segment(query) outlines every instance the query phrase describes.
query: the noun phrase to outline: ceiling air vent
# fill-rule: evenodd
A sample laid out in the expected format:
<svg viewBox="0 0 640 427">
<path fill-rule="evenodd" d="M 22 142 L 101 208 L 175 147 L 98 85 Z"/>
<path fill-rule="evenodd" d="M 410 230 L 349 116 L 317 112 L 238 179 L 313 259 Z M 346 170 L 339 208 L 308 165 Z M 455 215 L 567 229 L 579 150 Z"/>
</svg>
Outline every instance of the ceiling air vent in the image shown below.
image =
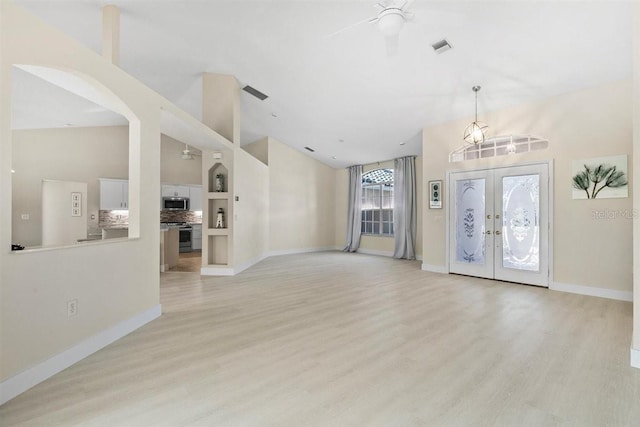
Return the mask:
<svg viewBox="0 0 640 427">
<path fill-rule="evenodd" d="M 311 152 L 315 152 L 315 150 L 309 147 L 307 147 L 305 146 L 304 148 L 309 151 Z"/>
<path fill-rule="evenodd" d="M 242 89 L 246 92 L 250 94 L 263 101 L 269 96 L 248 85 L 247 85 Z"/>
<path fill-rule="evenodd" d="M 437 42 L 433 44 L 432 43 L 432 47 L 436 53 L 440 54 L 452 48 L 451 44 L 445 39 L 442 40 Z"/>
</svg>

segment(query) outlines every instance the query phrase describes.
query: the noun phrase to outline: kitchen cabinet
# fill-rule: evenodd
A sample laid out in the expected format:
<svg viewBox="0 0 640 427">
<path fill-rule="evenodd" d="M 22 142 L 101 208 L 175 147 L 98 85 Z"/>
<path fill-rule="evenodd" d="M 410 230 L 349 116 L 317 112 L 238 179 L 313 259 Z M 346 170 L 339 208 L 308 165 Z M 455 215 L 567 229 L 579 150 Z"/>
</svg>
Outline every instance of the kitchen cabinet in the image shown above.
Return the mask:
<svg viewBox="0 0 640 427">
<path fill-rule="evenodd" d="M 112 179 L 99 179 L 100 185 L 100 210 L 129 210 L 128 204 L 129 188 L 128 180 Z"/>
<path fill-rule="evenodd" d="M 200 224 L 192 224 L 192 250 L 196 251 L 200 251 L 202 248 L 202 225 Z"/>
<path fill-rule="evenodd" d="M 202 185 L 189 185 L 190 195 L 189 194 L 190 201 L 190 206 L 189 211 L 202 211 L 203 207 L 202 206 Z"/>
<path fill-rule="evenodd" d="M 173 197 L 190 198 L 190 189 L 188 185 L 180 185 L 162 184 L 161 191 L 162 197 Z"/>
</svg>

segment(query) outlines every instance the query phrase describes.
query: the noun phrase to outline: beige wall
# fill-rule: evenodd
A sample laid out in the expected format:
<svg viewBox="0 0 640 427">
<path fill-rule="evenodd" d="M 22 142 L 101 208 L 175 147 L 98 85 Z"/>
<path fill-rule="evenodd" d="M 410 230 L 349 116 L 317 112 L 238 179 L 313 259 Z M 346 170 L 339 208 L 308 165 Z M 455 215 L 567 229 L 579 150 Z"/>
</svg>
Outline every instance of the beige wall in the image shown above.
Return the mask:
<svg viewBox="0 0 640 427">
<path fill-rule="evenodd" d="M 129 129 L 125 126 L 114 127 L 45 129 L 13 131 L 13 162 L 16 172 L 12 178 L 13 199 L 12 206 L 12 241 L 28 246 L 36 246 L 41 244 L 42 234 L 42 217 L 41 188 L 43 179 L 84 182 L 88 184 L 87 217 L 89 227 L 98 228 L 99 186 L 98 178 L 128 178 L 128 145 Z M 29 214 L 29 220 L 21 220 L 21 214 Z M 91 221 L 91 214 L 96 217 Z"/>
<path fill-rule="evenodd" d="M 269 187 L 269 250 L 273 253 L 281 253 L 292 251 L 332 248 L 335 246 L 335 189 L 336 175 L 335 170 L 281 143 L 273 138 L 268 138 Z"/>
<path fill-rule="evenodd" d="M 129 169 L 129 130 L 127 126 L 107 127 L 42 129 L 13 131 L 13 169 L 17 171 L 12 175 L 12 241 L 27 246 L 37 246 L 41 244 L 42 226 L 41 186 L 43 179 L 84 182 L 88 183 L 87 217 L 87 228 L 94 233 L 98 228 L 100 195 L 98 178 L 115 178 L 128 179 Z M 165 135 L 161 135 L 161 181 L 165 183 L 192 184 L 201 184 L 201 157 L 197 156 L 192 160 L 182 160 L 180 156 L 185 145 Z M 29 220 L 22 220 L 22 214 L 29 214 Z"/>
<path fill-rule="evenodd" d="M 634 15 L 633 20 L 634 24 L 633 43 L 633 89 L 632 93 L 633 99 L 633 165 L 635 169 L 640 168 L 640 3 L 636 2 L 634 6 Z M 634 231 L 633 229 L 634 243 L 633 247 L 634 255 L 634 316 L 633 339 L 632 345 L 635 350 L 635 366 L 640 368 L 640 223 L 634 220 Z M 634 202 L 633 203 L 635 211 L 640 213 L 640 186 L 634 182 L 633 189 Z M 640 182 L 640 177 L 635 180 Z"/>
<path fill-rule="evenodd" d="M 532 134 L 549 140 L 549 149 L 510 156 L 454 163 L 448 163 L 448 153 L 462 145 L 461 133 L 470 119 L 425 128 L 423 134 L 423 152 L 428 153 L 423 162 L 424 180 L 445 179 L 447 171 L 480 169 L 528 162 L 554 160 L 553 259 L 553 282 L 595 287 L 631 292 L 632 276 L 632 220 L 623 218 L 603 220 L 593 218 L 593 211 L 631 211 L 633 198 L 615 199 L 572 200 L 571 171 L 572 160 L 604 156 L 626 154 L 631 159 L 632 150 L 631 91 L 631 80 L 625 80 L 562 95 L 537 102 L 490 113 L 480 113 L 481 119 L 489 124 L 491 135 L 502 135 L 516 133 Z M 423 246 L 424 264 L 446 268 L 446 210 L 426 210 L 424 215 Z M 629 161 L 630 182 L 634 175 Z"/>
<path fill-rule="evenodd" d="M 63 33 L 46 25 L 13 3 L 2 1 L 0 8 L 0 244 L 7 249 L 11 241 L 12 153 L 14 147 L 10 121 L 11 95 L 11 74 L 13 64 L 30 64 L 62 69 L 88 81 L 96 88 L 96 93 L 108 100 L 115 111 L 129 119 L 129 162 L 128 173 L 130 190 L 129 231 L 133 238 L 57 249 L 24 251 L 18 253 L 0 252 L 0 381 L 6 380 L 110 328 L 157 309 L 159 302 L 159 244 L 160 144 L 161 110 L 169 112 L 211 143 L 211 148 L 229 149 L 231 144 L 143 85 L 87 48 L 71 39 Z M 70 319 L 66 314 L 67 301 L 77 299 L 78 314 Z"/>
<path fill-rule="evenodd" d="M 259 160 L 266 165 L 270 164 L 269 163 L 268 156 L 269 140 L 269 136 L 262 139 L 247 145 L 243 145 L 242 148 L 249 153 L 254 157 Z"/>
<path fill-rule="evenodd" d="M 234 222 L 233 228 L 234 232 L 234 268 L 240 268 L 253 263 L 267 255 L 269 243 L 269 168 L 261 162 L 242 149 L 236 148 L 234 156 L 234 195 L 240 199 L 233 202 Z"/>
<path fill-rule="evenodd" d="M 346 169 L 336 171 L 336 228 L 335 241 L 337 247 L 341 248 L 345 247 L 346 237 L 348 196 L 348 174 Z M 415 160 L 416 174 L 417 221 L 415 249 L 417 259 L 422 259 L 422 234 L 423 190 L 424 184 L 422 178 L 422 156 L 417 156 Z M 394 237 L 389 237 L 362 235 L 359 250 L 361 252 L 384 255 L 385 256 L 392 256 L 394 249 Z M 394 168 L 394 161 L 386 161 L 369 164 L 363 166 L 363 173 L 373 170 L 383 168 Z"/>
<path fill-rule="evenodd" d="M 171 184 L 185 184 L 202 185 L 202 157 L 197 155 L 191 160 L 184 160 L 181 158 L 182 152 L 185 148 L 185 144 L 166 135 L 161 134 L 161 182 Z"/>
</svg>

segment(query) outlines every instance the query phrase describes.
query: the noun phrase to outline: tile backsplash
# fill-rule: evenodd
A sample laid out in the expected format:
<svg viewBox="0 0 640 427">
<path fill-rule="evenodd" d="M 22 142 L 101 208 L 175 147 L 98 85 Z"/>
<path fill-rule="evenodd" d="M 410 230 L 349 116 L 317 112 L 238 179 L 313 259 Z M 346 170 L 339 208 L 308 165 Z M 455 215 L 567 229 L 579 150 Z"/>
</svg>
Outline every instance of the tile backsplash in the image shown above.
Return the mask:
<svg viewBox="0 0 640 427">
<path fill-rule="evenodd" d="M 161 210 L 160 213 L 160 222 L 179 222 L 198 223 L 202 223 L 202 212 L 197 213 L 192 211 L 181 211 L 165 210 Z"/>
<path fill-rule="evenodd" d="M 119 211 L 99 210 L 99 227 L 114 226 L 121 226 L 128 225 L 128 211 Z"/>
<path fill-rule="evenodd" d="M 190 211 L 182 211 L 162 210 L 160 213 L 160 222 L 177 222 L 202 223 L 202 214 Z M 123 226 L 128 225 L 128 212 L 117 211 L 99 210 L 99 227 L 116 226 Z"/>
</svg>

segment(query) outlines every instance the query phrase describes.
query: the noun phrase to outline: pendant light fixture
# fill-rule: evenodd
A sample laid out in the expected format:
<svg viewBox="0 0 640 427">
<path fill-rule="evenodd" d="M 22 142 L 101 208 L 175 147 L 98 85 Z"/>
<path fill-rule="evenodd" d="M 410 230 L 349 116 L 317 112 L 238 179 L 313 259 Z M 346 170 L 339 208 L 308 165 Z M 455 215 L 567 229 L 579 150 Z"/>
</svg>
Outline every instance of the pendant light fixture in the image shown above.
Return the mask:
<svg viewBox="0 0 640 427">
<path fill-rule="evenodd" d="M 479 86 L 473 86 L 472 89 L 475 93 L 475 120 L 465 129 L 464 134 L 464 138 L 465 142 L 472 144 L 482 144 L 485 140 L 486 135 L 486 131 L 489 127 L 484 123 L 478 121 L 477 116 L 477 99 L 478 91 L 482 88 Z"/>
</svg>

